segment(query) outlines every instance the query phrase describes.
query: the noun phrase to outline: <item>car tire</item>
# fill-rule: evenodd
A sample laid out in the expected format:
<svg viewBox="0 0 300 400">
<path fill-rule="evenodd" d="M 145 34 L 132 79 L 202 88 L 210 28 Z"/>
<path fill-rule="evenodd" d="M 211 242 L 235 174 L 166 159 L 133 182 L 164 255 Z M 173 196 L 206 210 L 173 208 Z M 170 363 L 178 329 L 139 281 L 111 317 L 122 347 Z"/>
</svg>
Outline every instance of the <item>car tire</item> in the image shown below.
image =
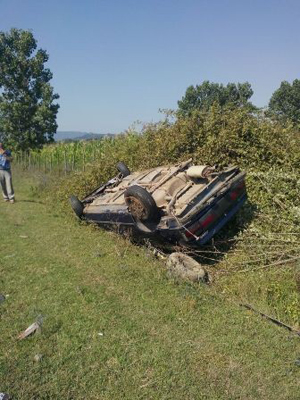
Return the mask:
<svg viewBox="0 0 300 400">
<path fill-rule="evenodd" d="M 83 204 L 76 196 L 72 195 L 69 200 L 70 200 L 71 206 L 76 215 L 80 218 L 82 218 L 83 212 L 84 207 Z"/>
<path fill-rule="evenodd" d="M 122 177 L 125 177 L 131 174 L 130 170 L 129 169 L 126 165 L 126 164 L 122 162 L 118 162 L 117 164 L 117 168 L 119 172 L 124 176 Z"/>
<path fill-rule="evenodd" d="M 139 221 L 150 222 L 157 222 L 160 218 L 160 212 L 151 194 L 147 190 L 142 187 L 137 185 L 134 185 L 127 188 L 124 193 L 125 201 L 128 207 L 129 211 L 134 218 Z"/>
</svg>

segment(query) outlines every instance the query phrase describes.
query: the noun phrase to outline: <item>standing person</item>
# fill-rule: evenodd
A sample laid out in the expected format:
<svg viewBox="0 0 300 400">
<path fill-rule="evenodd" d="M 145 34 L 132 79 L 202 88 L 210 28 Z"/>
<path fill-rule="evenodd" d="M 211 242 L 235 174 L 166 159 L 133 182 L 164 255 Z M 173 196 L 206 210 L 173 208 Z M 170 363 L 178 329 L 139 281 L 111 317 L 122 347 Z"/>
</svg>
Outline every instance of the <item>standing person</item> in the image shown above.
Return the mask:
<svg viewBox="0 0 300 400">
<path fill-rule="evenodd" d="M 0 143 L 0 182 L 1 184 L 4 201 L 10 201 L 8 202 L 13 203 L 15 202 L 14 193 L 12 182 L 11 168 L 10 164 L 12 160 L 11 152 L 9 150 L 5 150 L 3 144 L 4 143 Z"/>
</svg>

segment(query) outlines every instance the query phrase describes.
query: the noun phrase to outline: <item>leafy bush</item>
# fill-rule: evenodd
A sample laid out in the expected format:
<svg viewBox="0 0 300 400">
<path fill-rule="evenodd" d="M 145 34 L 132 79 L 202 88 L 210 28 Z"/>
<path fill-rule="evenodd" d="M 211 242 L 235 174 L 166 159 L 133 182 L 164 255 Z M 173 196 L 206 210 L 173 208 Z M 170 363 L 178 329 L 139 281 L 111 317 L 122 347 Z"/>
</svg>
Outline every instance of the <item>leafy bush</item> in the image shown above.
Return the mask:
<svg viewBox="0 0 300 400">
<path fill-rule="evenodd" d="M 271 168 L 277 171 L 290 174 L 295 173 L 300 167 L 300 136 L 291 126 L 283 127 L 265 118 L 258 113 L 254 114 L 245 109 L 223 110 L 216 105 L 204 112 L 194 111 L 190 117 L 179 117 L 174 123 L 168 118 L 158 123 L 145 125 L 140 134 L 130 131 L 123 135 L 103 140 L 101 146 L 101 152 L 94 163 L 89 165 L 85 172 L 77 172 L 59 179 L 59 188 L 51 193 L 57 201 L 66 200 L 71 193 L 77 193 L 79 197 L 83 196 L 116 173 L 116 163 L 121 160 L 125 162 L 131 170 L 136 170 L 154 167 L 158 165 L 176 163 L 191 157 L 199 164 L 216 164 L 222 167 L 226 165 L 236 165 L 248 171 L 266 172 Z M 295 182 L 289 182 L 286 194 L 291 195 L 295 189 Z"/>
</svg>

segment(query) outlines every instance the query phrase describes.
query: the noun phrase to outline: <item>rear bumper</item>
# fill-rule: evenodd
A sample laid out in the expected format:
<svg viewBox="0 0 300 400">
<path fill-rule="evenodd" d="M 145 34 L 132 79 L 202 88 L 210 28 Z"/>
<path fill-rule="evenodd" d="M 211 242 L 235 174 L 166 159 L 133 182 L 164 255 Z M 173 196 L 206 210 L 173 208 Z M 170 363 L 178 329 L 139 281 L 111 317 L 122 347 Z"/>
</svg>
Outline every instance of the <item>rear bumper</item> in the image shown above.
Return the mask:
<svg viewBox="0 0 300 400">
<path fill-rule="evenodd" d="M 220 219 L 218 221 L 215 225 L 200 235 L 198 239 L 194 239 L 193 242 L 193 246 L 194 244 L 198 245 L 202 245 L 208 242 L 225 224 L 235 215 L 245 202 L 247 198 L 246 192 L 231 209 Z"/>
<path fill-rule="evenodd" d="M 205 244 L 235 215 L 245 202 L 247 198 L 246 192 L 243 192 L 231 205 L 226 207 L 226 210 L 220 214 L 220 216 L 212 221 L 210 217 L 215 209 L 221 203 L 217 202 L 213 207 L 208 207 L 200 213 L 192 220 L 194 221 L 184 225 L 178 225 L 175 219 L 173 224 L 177 224 L 177 228 L 158 229 L 155 233 L 162 237 L 169 242 L 177 243 L 181 243 L 187 246 L 196 247 Z M 195 224 L 198 229 L 195 229 Z M 204 228 L 205 223 L 206 227 Z"/>
<path fill-rule="evenodd" d="M 181 235 L 181 239 L 188 245 L 195 246 L 205 244 L 234 216 L 244 203 L 247 197 L 244 174 L 236 177 L 225 191 L 220 191 L 219 196 L 215 197 L 212 202 L 197 214 L 193 216 L 192 220 L 182 226 Z"/>
</svg>

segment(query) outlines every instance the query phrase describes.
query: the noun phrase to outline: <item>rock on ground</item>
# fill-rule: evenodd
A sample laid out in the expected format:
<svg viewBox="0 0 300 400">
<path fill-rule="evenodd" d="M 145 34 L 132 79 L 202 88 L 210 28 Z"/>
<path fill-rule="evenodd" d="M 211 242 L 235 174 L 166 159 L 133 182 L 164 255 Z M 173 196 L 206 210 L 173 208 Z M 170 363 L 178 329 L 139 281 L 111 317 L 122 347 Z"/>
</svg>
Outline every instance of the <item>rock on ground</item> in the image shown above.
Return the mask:
<svg viewBox="0 0 300 400">
<path fill-rule="evenodd" d="M 171 276 L 185 280 L 195 282 L 204 282 L 209 283 L 209 276 L 206 270 L 196 261 L 192 258 L 183 253 L 175 252 L 168 257 L 167 264 L 168 271 Z"/>
</svg>

